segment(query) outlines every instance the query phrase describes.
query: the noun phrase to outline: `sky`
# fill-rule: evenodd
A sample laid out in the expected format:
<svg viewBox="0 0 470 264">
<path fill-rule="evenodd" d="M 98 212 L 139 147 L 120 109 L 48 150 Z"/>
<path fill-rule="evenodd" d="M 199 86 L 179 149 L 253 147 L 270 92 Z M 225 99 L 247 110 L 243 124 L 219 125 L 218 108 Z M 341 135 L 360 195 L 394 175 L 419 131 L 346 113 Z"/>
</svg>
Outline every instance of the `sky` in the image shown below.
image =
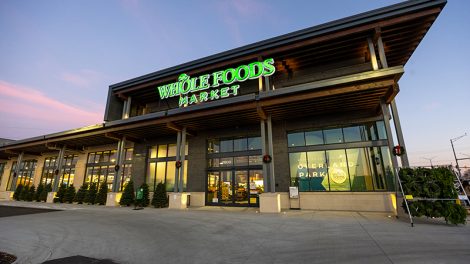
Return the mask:
<svg viewBox="0 0 470 264">
<path fill-rule="evenodd" d="M 210 55 L 294 31 L 396 3 L 401 1 L 383 0 L 331 0 L 327 1 L 295 0 L 197 0 L 191 1 L 175 0 L 169 1 L 109 0 L 95 1 L 45 0 L 41 1 L 15 0 L 1 0 L 0 8 L 0 138 L 23 139 L 103 122 L 105 104 L 109 85 Z M 401 91 L 396 98 L 407 149 L 411 165 L 418 166 L 433 164 L 455 164 L 449 139 L 468 134 L 454 142 L 458 158 L 470 158 L 470 59 L 469 0 L 450 0 L 406 65 L 404 75 L 399 82 Z M 460 161 L 461 165 L 470 167 L 470 159 Z"/>
</svg>

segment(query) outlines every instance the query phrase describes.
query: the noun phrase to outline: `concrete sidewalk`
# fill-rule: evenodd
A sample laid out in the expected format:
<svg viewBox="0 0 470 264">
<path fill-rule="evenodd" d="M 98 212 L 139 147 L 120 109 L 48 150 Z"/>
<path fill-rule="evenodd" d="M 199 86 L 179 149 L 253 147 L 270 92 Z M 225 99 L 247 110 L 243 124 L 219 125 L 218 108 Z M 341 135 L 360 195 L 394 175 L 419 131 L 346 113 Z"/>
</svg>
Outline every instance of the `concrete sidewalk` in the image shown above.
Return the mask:
<svg viewBox="0 0 470 264">
<path fill-rule="evenodd" d="M 65 210 L 56 212 L 0 218 L 0 250 L 19 256 L 16 263 L 41 263 L 47 260 L 77 255 L 101 259 L 111 259 L 119 263 L 466 263 L 470 262 L 470 228 L 466 226 L 448 226 L 441 220 L 418 220 L 413 229 L 406 220 L 397 220 L 384 214 L 372 213 L 308 211 L 287 211 L 280 214 L 259 214 L 256 208 L 217 208 L 211 207 L 193 208 L 181 211 L 149 208 L 135 211 L 130 208 L 21 202 L 0 202 L 0 205 L 37 207 Z"/>
</svg>

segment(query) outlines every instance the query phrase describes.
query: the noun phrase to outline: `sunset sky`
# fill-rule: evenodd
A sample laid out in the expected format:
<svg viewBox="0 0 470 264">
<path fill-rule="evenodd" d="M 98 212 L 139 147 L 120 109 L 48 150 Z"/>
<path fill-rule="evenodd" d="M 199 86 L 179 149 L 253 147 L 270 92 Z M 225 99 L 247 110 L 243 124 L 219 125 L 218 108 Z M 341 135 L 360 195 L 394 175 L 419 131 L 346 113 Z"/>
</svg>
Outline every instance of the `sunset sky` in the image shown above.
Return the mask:
<svg viewBox="0 0 470 264">
<path fill-rule="evenodd" d="M 255 1 L 250 0 L 228 1 L 219 0 L 195 1 L 87 1 L 48 0 L 42 1 L 2 0 L 0 7 L 0 138 L 21 139 L 70 129 L 102 122 L 108 86 L 115 83 L 209 55 L 326 22 L 396 3 L 401 1 L 354 0 L 306 1 Z M 470 44 L 470 1 L 453 0 L 449 2 L 406 65 L 404 75 L 400 81 L 400 93 L 396 98 L 408 151 L 412 165 L 428 165 L 431 157 L 433 164 L 455 164 L 449 140 L 468 133 L 469 135 L 455 142 L 458 158 L 470 158 Z M 466 160 L 464 164 L 470 167 L 470 160 Z"/>
</svg>

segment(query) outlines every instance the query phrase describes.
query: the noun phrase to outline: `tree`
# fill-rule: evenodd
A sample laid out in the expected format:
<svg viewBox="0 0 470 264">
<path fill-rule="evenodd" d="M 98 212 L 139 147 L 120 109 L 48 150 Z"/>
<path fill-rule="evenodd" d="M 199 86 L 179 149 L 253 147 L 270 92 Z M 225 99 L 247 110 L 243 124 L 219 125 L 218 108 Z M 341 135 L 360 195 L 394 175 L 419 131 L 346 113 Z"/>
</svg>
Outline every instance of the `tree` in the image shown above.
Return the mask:
<svg viewBox="0 0 470 264">
<path fill-rule="evenodd" d="M 88 189 L 88 184 L 86 183 L 84 183 L 79 189 L 75 196 L 75 197 L 74 201 L 78 203 L 78 204 L 82 204 L 84 201 L 87 195 Z"/>
<path fill-rule="evenodd" d="M 25 201 L 26 200 L 29 193 L 29 187 L 30 189 L 29 185 L 25 185 L 22 190 L 20 194 L 20 198 L 18 198 L 22 201 Z"/>
<path fill-rule="evenodd" d="M 143 189 L 143 199 L 141 203 L 142 207 L 147 207 L 150 203 L 149 191 L 149 187 L 148 184 L 144 183 L 139 187 Z"/>
<path fill-rule="evenodd" d="M 42 192 L 44 189 L 44 185 L 41 183 L 39 184 L 33 199 L 38 202 L 42 201 L 40 200 L 40 196 Z"/>
<path fill-rule="evenodd" d="M 119 204 L 129 206 L 134 203 L 135 197 L 133 181 L 131 180 L 126 186 L 120 200 Z"/>
<path fill-rule="evenodd" d="M 63 203 L 64 201 L 65 196 L 67 191 L 67 188 L 65 184 L 61 184 L 61 185 L 58 190 L 56 195 L 56 199 L 55 197 L 54 202 L 56 202 Z"/>
<path fill-rule="evenodd" d="M 157 185 L 157 186 L 152 199 L 152 205 L 156 208 L 163 208 L 168 206 L 168 202 L 165 185 L 161 182 Z"/>
<path fill-rule="evenodd" d="M 84 203 L 93 204 L 95 203 L 95 201 L 97 193 L 97 188 L 96 183 L 91 183 L 89 190 L 88 190 L 84 200 Z"/>
<path fill-rule="evenodd" d="M 17 185 L 13 195 L 13 199 L 17 201 L 21 200 L 20 199 L 20 196 L 22 192 L 23 188 L 23 186 L 24 185 L 20 184 L 18 186 Z"/>
<path fill-rule="evenodd" d="M 95 203 L 100 205 L 104 205 L 106 204 L 108 189 L 108 187 L 106 183 L 102 183 L 99 189 L 98 194 L 97 194 L 95 199 Z"/>
<path fill-rule="evenodd" d="M 47 184 L 43 190 L 40 195 L 40 200 L 46 202 L 47 200 L 48 193 L 52 191 L 52 184 L 50 183 L 48 184 Z"/>
<path fill-rule="evenodd" d="M 74 187 L 72 183 L 69 187 L 67 187 L 66 193 L 64 198 L 64 202 L 71 203 L 73 203 L 76 193 L 75 187 Z"/>
<path fill-rule="evenodd" d="M 24 200 L 29 201 L 33 201 L 36 191 L 36 189 L 34 185 L 32 185 L 29 189 L 29 191 L 27 195 L 26 194 L 26 199 Z"/>
</svg>

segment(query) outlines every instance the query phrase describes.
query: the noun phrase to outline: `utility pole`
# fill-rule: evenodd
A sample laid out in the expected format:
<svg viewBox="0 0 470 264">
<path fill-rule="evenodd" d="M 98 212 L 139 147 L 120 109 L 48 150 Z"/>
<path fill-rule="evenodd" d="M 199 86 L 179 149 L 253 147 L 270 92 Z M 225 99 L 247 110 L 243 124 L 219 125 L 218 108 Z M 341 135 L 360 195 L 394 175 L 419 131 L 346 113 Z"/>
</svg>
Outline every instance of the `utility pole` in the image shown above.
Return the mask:
<svg viewBox="0 0 470 264">
<path fill-rule="evenodd" d="M 436 158 L 436 156 L 435 156 L 431 158 L 427 158 L 423 157 L 423 159 L 428 160 L 430 163 L 432 169 L 433 167 L 432 160 Z"/>
<path fill-rule="evenodd" d="M 453 139 L 450 139 L 451 144 L 454 156 L 456 162 L 456 166 L 459 174 L 459 182 L 461 177 L 462 176 L 458 161 L 459 160 L 456 155 L 455 150 L 453 143 L 454 142 L 462 138 L 462 137 L 467 136 L 467 133 L 464 133 L 466 134 L 460 136 Z"/>
</svg>

